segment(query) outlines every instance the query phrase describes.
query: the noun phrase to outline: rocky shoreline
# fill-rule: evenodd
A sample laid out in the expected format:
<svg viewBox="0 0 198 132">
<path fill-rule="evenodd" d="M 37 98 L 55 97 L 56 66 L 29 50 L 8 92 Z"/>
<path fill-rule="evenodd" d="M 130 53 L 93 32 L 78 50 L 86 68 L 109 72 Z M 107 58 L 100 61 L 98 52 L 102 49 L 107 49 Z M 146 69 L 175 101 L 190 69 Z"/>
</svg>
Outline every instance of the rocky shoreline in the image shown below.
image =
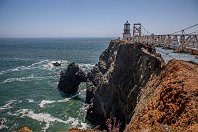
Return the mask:
<svg viewBox="0 0 198 132">
<path fill-rule="evenodd" d="M 80 69 L 76 68 L 75 72 L 70 72 L 72 68 L 68 68 L 61 77 L 59 85 L 63 91 L 67 91 L 69 85 L 69 92 L 73 87 L 75 91 L 70 93 L 75 93 L 80 82 L 87 82 L 86 101 L 90 106 L 87 112 L 86 119 L 91 122 L 100 129 L 108 129 L 107 120 L 110 119 L 116 119 L 116 123 L 120 123 L 119 130 L 122 131 L 162 131 L 179 130 L 179 131 L 195 129 L 198 127 L 198 89 L 197 85 L 198 79 L 198 64 L 191 62 L 172 60 L 165 65 L 164 61 L 160 54 L 156 53 L 155 48 L 150 46 L 137 43 L 130 44 L 123 41 L 114 40 L 110 42 L 109 46 L 100 56 L 99 61 L 91 71 L 91 72 L 86 75 Z M 73 83 L 75 79 L 78 83 Z M 74 63 L 72 67 L 76 67 Z"/>
</svg>

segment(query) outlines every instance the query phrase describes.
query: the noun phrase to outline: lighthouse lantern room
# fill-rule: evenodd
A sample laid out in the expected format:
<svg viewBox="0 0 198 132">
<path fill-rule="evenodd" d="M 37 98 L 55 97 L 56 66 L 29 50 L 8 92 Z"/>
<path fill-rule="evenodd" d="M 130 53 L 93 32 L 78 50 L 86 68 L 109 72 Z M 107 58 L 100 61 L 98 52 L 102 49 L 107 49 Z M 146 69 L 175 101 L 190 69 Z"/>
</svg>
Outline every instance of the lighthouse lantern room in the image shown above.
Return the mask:
<svg viewBox="0 0 198 132">
<path fill-rule="evenodd" d="M 128 20 L 124 25 L 124 31 L 123 36 L 123 40 L 126 40 L 131 37 L 130 28 L 130 23 L 129 25 Z"/>
</svg>

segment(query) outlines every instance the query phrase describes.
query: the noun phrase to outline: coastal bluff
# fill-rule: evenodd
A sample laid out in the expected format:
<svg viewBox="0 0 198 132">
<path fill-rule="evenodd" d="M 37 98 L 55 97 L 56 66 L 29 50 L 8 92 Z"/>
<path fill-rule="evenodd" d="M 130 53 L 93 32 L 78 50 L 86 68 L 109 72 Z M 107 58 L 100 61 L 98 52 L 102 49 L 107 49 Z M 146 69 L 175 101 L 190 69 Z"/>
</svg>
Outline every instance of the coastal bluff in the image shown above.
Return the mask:
<svg viewBox="0 0 198 132">
<path fill-rule="evenodd" d="M 145 86 L 151 76 L 158 73 L 164 65 L 164 62 L 161 56 L 155 52 L 155 49 L 147 45 L 136 43 L 125 43 L 125 41 L 115 41 L 110 41 L 109 47 L 103 52 L 99 58 L 99 62 L 88 75 L 88 84 L 86 100 L 87 103 L 90 103 L 90 106 L 87 112 L 87 119 L 96 125 L 100 125 L 104 129 L 106 125 L 106 120 L 110 118 L 115 118 L 120 121 L 121 125 L 121 130 L 125 129 L 125 125 L 129 123 L 133 114 L 138 101 L 139 96 L 141 95 L 141 91 Z"/>
<path fill-rule="evenodd" d="M 90 104 L 90 106 L 87 112 L 87 119 L 96 125 L 100 125 L 101 129 L 108 129 L 106 121 L 109 119 L 115 118 L 121 124 L 120 131 L 125 131 L 129 132 L 134 131 L 172 131 L 176 130 L 180 131 L 189 130 L 196 131 L 198 127 L 197 123 L 198 119 L 198 93 L 198 64 L 191 62 L 176 60 L 170 60 L 166 65 L 160 54 L 156 52 L 154 48 L 147 45 L 136 43 L 127 43 L 124 41 L 119 41 L 115 40 L 110 42 L 109 47 L 100 55 L 98 63 L 87 76 L 87 87 L 86 102 Z"/>
<path fill-rule="evenodd" d="M 154 47 L 148 45 L 137 43 L 127 43 L 126 41 L 116 40 L 112 40 L 106 50 L 100 55 L 98 64 L 86 75 L 87 82 L 86 101 L 89 105 L 86 118 L 88 120 L 100 129 L 103 130 L 105 129 L 110 131 L 112 130 L 129 132 L 146 131 L 150 132 L 151 131 L 161 132 L 168 131 L 194 131 L 198 130 L 198 64 L 192 62 L 172 59 L 166 65 L 160 54 L 156 52 Z M 88 130 L 70 129 L 71 132 L 85 131 L 96 131 L 94 130 Z M 110 125 L 106 122 L 110 119 L 115 121 Z M 116 126 L 120 129 L 114 128 Z"/>
</svg>

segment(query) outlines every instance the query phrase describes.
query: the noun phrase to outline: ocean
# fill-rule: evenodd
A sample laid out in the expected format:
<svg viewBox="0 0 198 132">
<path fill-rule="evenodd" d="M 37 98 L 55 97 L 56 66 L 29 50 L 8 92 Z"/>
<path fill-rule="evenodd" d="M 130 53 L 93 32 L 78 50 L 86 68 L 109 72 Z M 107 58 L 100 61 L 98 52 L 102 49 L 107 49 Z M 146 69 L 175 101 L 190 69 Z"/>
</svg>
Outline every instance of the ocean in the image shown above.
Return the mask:
<svg viewBox="0 0 198 132">
<path fill-rule="evenodd" d="M 80 68 L 87 73 L 91 70 L 98 61 L 98 58 L 102 52 L 107 48 L 109 43 L 112 38 L 31 38 L 2 38 L 0 41 L 0 131 L 4 132 L 18 130 L 25 126 L 34 131 L 65 131 L 72 127 L 76 127 L 84 129 L 93 127 L 85 118 L 87 105 L 85 104 L 86 82 L 80 85 L 78 94 L 71 96 L 67 96 L 60 92 L 57 88 L 60 76 L 59 75 L 60 71 L 66 68 L 70 62 L 74 62 L 79 65 Z M 197 62 L 198 64 L 198 59 L 195 59 L 193 55 L 187 54 L 176 54 L 169 50 L 164 50 L 161 48 L 157 48 L 157 52 L 160 52 L 166 63 L 172 58 L 187 60 Z M 59 67 L 55 67 L 51 64 L 58 61 L 64 63 Z"/>
<path fill-rule="evenodd" d="M 29 127 L 33 131 L 62 131 L 72 127 L 87 128 L 91 127 L 89 123 L 85 120 L 86 108 L 87 107 L 85 103 L 86 84 L 82 83 L 79 88 L 79 92 L 77 95 L 69 97 L 62 94 L 57 88 L 60 76 L 59 73 L 66 68 L 69 63 L 74 62 L 78 64 L 83 71 L 88 72 L 91 70 L 98 61 L 98 58 L 101 53 L 108 45 L 112 38 L 49 38 L 27 39 L 16 39 L 0 39 L 0 116 L 1 122 L 0 127 L 0 131 L 10 131 L 17 130 L 25 126 Z M 57 61 L 61 61 L 64 63 L 59 67 L 55 67 L 51 64 Z"/>
</svg>

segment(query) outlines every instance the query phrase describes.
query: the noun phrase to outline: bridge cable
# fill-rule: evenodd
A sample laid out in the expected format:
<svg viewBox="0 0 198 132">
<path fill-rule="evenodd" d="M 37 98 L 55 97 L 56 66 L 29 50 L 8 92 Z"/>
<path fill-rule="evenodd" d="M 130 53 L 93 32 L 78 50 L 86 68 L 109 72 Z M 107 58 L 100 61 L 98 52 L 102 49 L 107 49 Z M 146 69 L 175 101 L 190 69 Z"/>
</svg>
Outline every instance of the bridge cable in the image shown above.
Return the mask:
<svg viewBox="0 0 198 132">
<path fill-rule="evenodd" d="M 141 25 L 142 29 L 147 33 L 144 34 L 149 35 L 147 34 L 151 35 L 152 33 L 147 30 Z"/>
<path fill-rule="evenodd" d="M 190 26 L 184 29 L 177 31 L 173 33 L 170 34 L 173 34 L 184 31 L 193 27 L 197 26 L 198 24 L 197 24 Z"/>
</svg>

